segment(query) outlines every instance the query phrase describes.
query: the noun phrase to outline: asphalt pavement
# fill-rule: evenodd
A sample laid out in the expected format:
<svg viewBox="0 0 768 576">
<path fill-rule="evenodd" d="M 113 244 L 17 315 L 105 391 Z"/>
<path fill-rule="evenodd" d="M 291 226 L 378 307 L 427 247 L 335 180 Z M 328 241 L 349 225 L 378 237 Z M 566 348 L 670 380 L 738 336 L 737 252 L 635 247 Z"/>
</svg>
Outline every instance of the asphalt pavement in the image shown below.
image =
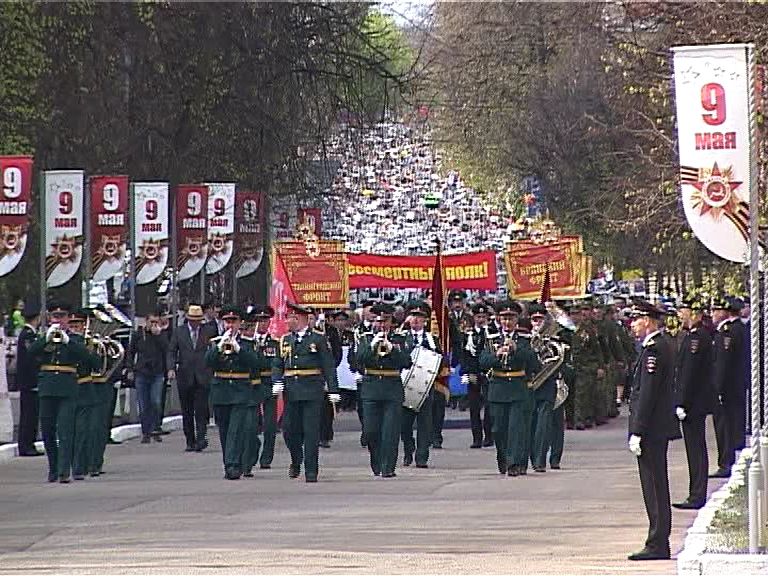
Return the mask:
<svg viewBox="0 0 768 576">
<path fill-rule="evenodd" d="M 321 450 L 320 482 L 313 484 L 287 478 L 288 453 L 280 437 L 272 470 L 256 470 L 255 478 L 224 481 L 216 430 L 211 428 L 211 447 L 203 453 L 185 453 L 181 431 L 165 436 L 162 444 L 141 445 L 137 440 L 108 448 L 105 476 L 65 485 L 46 483 L 45 458 L 20 458 L 0 466 L 0 574 L 233 574 L 237 573 L 386 574 L 622 574 L 674 574 L 675 561 L 632 563 L 625 556 L 643 545 L 647 527 L 635 460 L 626 448 L 626 416 L 593 431 L 567 431 L 562 470 L 511 478 L 497 474 L 494 449 L 470 450 L 471 432 L 460 426 L 468 413 L 447 411 L 453 427 L 446 430 L 443 450 L 432 452 L 429 470 L 398 467 L 396 479 L 374 478 L 369 470 L 367 450 L 360 448 L 356 414 L 342 413 L 333 447 Z M 683 441 L 671 444 L 669 459 L 673 502 L 686 497 L 687 473 Z M 672 555 L 678 551 L 696 512 L 673 511 Z M 710 428 L 710 461 L 714 462 L 714 436 Z"/>
</svg>

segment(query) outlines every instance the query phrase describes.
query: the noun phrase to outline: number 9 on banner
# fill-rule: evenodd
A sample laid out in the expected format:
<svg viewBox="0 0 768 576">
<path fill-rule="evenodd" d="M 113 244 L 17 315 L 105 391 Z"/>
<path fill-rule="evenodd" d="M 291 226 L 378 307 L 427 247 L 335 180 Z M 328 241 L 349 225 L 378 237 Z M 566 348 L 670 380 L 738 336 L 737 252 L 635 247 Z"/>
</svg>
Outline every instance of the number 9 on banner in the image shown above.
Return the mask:
<svg viewBox="0 0 768 576">
<path fill-rule="evenodd" d="M 4 169 L 2 177 L 3 187 L 3 194 L 6 199 L 15 199 L 20 197 L 22 193 L 22 171 L 17 167 L 11 166 Z"/>
<path fill-rule="evenodd" d="M 701 90 L 701 102 L 703 109 L 709 113 L 701 115 L 705 123 L 713 126 L 723 124 L 726 119 L 726 106 L 725 91 L 722 85 L 718 83 L 706 83 Z"/>
<path fill-rule="evenodd" d="M 155 221 L 158 217 L 158 205 L 157 200 L 153 199 L 148 199 L 145 204 L 145 209 L 146 219 L 150 221 Z"/>
</svg>

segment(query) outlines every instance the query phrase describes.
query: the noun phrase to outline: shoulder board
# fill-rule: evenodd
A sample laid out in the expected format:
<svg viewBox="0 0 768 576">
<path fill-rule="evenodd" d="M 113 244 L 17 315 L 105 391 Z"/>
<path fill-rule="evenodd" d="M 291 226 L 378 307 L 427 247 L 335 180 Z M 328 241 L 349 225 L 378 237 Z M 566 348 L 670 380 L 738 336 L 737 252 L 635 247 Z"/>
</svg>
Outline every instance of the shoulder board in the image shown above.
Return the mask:
<svg viewBox="0 0 768 576">
<path fill-rule="evenodd" d="M 656 337 L 654 337 L 643 345 L 644 348 L 649 348 L 655 346 L 657 342 L 656 341 Z"/>
<path fill-rule="evenodd" d="M 486 333 L 486 338 L 490 340 L 491 339 L 496 339 L 500 337 L 500 333 L 496 332 L 492 332 L 494 333 Z"/>
<path fill-rule="evenodd" d="M 722 326 L 722 330 L 723 332 L 727 332 L 729 330 L 729 326 L 728 323 L 727 323 Z"/>
<path fill-rule="evenodd" d="M 326 335 L 325 331 L 315 328 L 311 332 L 319 335 L 324 336 Z"/>
</svg>

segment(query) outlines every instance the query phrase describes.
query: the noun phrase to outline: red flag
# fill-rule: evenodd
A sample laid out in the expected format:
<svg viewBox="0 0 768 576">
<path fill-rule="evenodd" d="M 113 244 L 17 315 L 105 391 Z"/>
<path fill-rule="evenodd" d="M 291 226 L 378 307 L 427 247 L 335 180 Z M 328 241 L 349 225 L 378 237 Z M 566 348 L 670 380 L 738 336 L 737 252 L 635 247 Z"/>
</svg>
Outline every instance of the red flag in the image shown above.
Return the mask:
<svg viewBox="0 0 768 576">
<path fill-rule="evenodd" d="M 545 270 L 545 274 L 542 286 L 542 289 L 540 299 L 540 303 L 545 304 L 551 301 L 551 279 L 549 267 L 547 263 Z"/>
<path fill-rule="evenodd" d="M 447 384 L 447 377 L 450 371 L 447 359 L 450 351 L 450 323 L 448 311 L 446 305 L 445 283 L 443 271 L 443 258 L 440 243 L 438 242 L 432 289 L 432 303 L 431 332 L 438 339 L 443 355 L 442 369 L 435 383 L 435 389 L 446 397 L 450 398 L 450 390 Z"/>
</svg>

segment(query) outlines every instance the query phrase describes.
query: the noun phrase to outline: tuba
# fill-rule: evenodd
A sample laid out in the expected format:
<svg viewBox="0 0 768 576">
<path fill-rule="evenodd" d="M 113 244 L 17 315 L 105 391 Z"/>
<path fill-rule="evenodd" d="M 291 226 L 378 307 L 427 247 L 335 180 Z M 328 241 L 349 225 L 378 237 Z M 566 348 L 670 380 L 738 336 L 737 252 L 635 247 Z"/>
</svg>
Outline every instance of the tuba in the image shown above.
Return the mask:
<svg viewBox="0 0 768 576">
<path fill-rule="evenodd" d="M 545 383 L 548 379 L 559 371 L 565 359 L 565 355 L 568 347 L 554 338 L 559 330 L 560 324 L 551 313 L 546 315 L 543 325 L 537 330 L 535 330 L 531 338 L 531 347 L 536 353 L 542 365 L 542 370 L 535 375 L 528 384 L 528 387 L 535 390 Z"/>
<path fill-rule="evenodd" d="M 109 381 L 112 376 L 122 365 L 125 354 L 125 350 L 122 344 L 116 339 L 111 337 L 124 323 L 120 319 L 98 309 L 92 309 L 93 320 L 89 314 L 86 324 L 84 337 L 88 348 L 101 358 L 102 362 L 101 368 L 91 375 L 99 381 Z"/>
</svg>

